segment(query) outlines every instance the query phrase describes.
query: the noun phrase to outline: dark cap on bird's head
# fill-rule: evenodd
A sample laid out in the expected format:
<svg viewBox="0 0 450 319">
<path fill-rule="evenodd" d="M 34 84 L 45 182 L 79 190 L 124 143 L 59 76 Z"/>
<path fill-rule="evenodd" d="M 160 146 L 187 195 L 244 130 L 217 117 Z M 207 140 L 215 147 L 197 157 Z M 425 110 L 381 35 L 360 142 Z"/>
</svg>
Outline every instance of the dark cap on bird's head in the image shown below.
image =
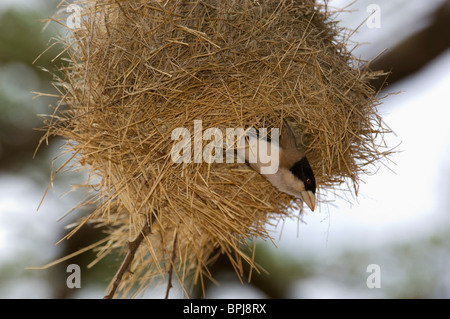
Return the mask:
<svg viewBox="0 0 450 319">
<path fill-rule="evenodd" d="M 314 194 L 315 194 L 316 188 L 316 184 L 315 179 L 312 168 L 311 167 L 306 157 L 303 157 L 301 160 L 296 162 L 290 169 L 290 170 L 294 176 L 295 176 L 303 182 L 305 186 L 306 191 L 310 191 Z"/>
</svg>

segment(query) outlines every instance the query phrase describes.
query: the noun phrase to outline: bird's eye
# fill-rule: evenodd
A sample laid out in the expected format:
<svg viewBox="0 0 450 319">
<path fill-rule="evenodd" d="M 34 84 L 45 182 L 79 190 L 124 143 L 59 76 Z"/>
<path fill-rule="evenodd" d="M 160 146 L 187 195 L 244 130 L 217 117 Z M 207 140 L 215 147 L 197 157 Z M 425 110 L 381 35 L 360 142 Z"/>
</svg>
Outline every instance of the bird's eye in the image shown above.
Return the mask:
<svg viewBox="0 0 450 319">
<path fill-rule="evenodd" d="M 312 179 L 308 178 L 307 177 L 306 182 L 309 186 L 311 184 L 311 180 Z"/>
</svg>

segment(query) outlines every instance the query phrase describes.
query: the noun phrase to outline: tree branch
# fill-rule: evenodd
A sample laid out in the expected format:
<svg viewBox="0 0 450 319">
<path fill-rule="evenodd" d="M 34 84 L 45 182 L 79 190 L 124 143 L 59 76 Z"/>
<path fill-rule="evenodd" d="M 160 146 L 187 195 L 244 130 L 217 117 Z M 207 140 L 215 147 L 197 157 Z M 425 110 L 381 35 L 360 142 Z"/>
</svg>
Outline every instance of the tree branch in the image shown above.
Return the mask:
<svg viewBox="0 0 450 319">
<path fill-rule="evenodd" d="M 128 271 L 131 264 L 134 258 L 136 252 L 141 243 L 147 235 L 151 233 L 151 227 L 147 221 L 141 231 L 136 238 L 132 241 L 127 243 L 128 251 L 118 271 L 115 276 L 113 281 L 112 286 L 109 292 L 103 299 L 112 299 L 116 291 L 122 280 L 123 275 Z"/>
<path fill-rule="evenodd" d="M 173 246 L 172 255 L 170 263 L 170 265 L 168 273 L 169 274 L 167 288 L 166 292 L 165 299 L 168 299 L 170 289 L 173 287 L 172 284 L 172 275 L 175 261 L 176 255 L 176 254 L 177 235 L 179 235 L 176 232 Z"/>
<path fill-rule="evenodd" d="M 450 0 L 447 0 L 440 6 L 436 10 L 431 16 L 432 22 L 427 26 L 399 43 L 394 47 L 387 51 L 371 62 L 369 68 L 375 71 L 383 70 L 391 73 L 387 78 L 387 84 L 392 84 L 401 80 L 419 71 L 426 65 L 438 56 L 450 48 L 450 37 L 444 35 L 445 31 L 450 30 Z M 381 77 L 370 82 L 375 88 L 379 89 L 383 88 L 386 81 L 386 77 Z"/>
</svg>

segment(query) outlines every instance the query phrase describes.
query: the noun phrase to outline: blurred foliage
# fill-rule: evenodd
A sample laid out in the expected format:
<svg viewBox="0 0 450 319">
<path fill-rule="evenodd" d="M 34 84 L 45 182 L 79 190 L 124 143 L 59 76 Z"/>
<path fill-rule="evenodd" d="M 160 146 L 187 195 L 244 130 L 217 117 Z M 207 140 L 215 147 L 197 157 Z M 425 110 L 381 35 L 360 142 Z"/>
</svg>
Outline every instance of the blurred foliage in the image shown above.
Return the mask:
<svg viewBox="0 0 450 319">
<path fill-rule="evenodd" d="M 54 89 L 51 85 L 52 75 L 42 69 L 53 70 L 54 66 L 61 63 L 61 56 L 53 64 L 52 59 L 59 53 L 56 45 L 49 50 L 33 65 L 33 61 L 49 47 L 49 42 L 56 34 L 56 30 L 50 28 L 44 29 L 45 22 L 41 19 L 46 17 L 45 13 L 32 11 L 10 9 L 0 14 L 0 62 L 0 169 L 17 171 L 30 164 L 35 150 L 43 133 L 35 130 L 43 125 L 37 114 L 44 114 L 49 112 L 48 106 L 56 101 L 46 97 L 35 99 L 33 92 L 39 92 L 52 93 Z"/>
<path fill-rule="evenodd" d="M 31 65 L 38 56 L 47 49 L 47 45 L 50 39 L 53 35 L 51 31 L 47 29 L 43 31 L 44 26 L 42 13 L 32 11 L 28 11 L 9 9 L 1 14 L 0 19 L 0 29 L 4 31 L 0 33 L 0 61 L 3 63 L 11 61 L 21 62 L 26 64 Z M 50 70 L 51 66 L 50 59 L 47 59 L 42 66 Z"/>
</svg>

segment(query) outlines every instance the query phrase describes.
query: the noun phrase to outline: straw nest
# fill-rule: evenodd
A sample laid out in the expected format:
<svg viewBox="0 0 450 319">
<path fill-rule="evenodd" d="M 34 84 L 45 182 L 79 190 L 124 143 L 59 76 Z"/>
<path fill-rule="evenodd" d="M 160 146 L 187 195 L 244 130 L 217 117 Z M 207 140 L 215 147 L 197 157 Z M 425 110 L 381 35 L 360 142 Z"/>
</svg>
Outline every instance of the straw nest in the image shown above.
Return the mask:
<svg viewBox="0 0 450 319">
<path fill-rule="evenodd" d="M 56 80 L 61 101 L 48 121 L 48 135 L 66 138 L 66 151 L 73 155 L 73 162 L 89 170 L 87 185 L 92 192 L 84 204 L 96 204 L 95 211 L 80 221 L 75 231 L 87 221 L 109 226 L 108 240 L 97 247 L 99 259 L 117 248 L 126 251 L 127 243 L 138 235 L 147 222 L 151 227 L 151 232 L 140 247 L 132 265 L 133 275 L 119 286 L 124 296 L 135 283 L 141 287 L 156 278 L 166 278 L 170 266 L 184 289 L 188 277 L 195 283 L 209 277 L 208 266 L 219 253 L 228 255 L 238 274 L 242 275 L 242 261 L 256 269 L 252 254 L 243 253 L 245 245 L 251 252 L 254 240 L 271 238 L 267 226 L 287 217 L 297 216 L 301 201 L 278 191 L 264 178 L 244 163 L 174 163 L 170 155 L 175 142 L 171 137 L 173 129 L 183 127 L 194 133 L 194 120 L 202 120 L 202 132 L 214 127 L 225 133 L 227 128 L 278 128 L 287 117 L 296 131 L 302 133 L 300 142 L 304 147 L 315 174 L 320 193 L 346 182 L 352 190 L 369 165 L 384 156 L 376 143 L 377 135 L 385 132 L 376 108 L 379 103 L 368 81 L 374 74 L 359 67 L 360 63 L 347 49 L 342 31 L 331 21 L 328 9 L 312 0 L 229 0 L 158 1 L 154 0 L 85 0 L 77 2 L 78 26 L 60 38 L 69 61 L 61 70 L 64 75 Z M 204 140 L 203 147 L 212 141 Z"/>
</svg>

